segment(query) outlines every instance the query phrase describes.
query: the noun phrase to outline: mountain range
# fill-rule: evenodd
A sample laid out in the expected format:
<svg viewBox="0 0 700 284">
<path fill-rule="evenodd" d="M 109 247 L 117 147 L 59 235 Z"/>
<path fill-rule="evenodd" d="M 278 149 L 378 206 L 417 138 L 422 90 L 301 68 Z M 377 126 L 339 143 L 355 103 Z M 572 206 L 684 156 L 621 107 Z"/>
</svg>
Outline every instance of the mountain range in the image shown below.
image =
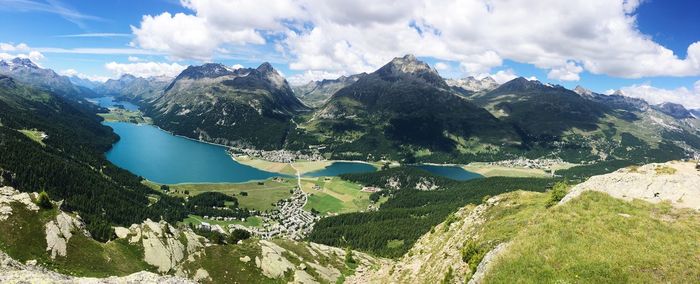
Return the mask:
<svg viewBox="0 0 700 284">
<path fill-rule="evenodd" d="M 211 63 L 188 67 L 175 78 L 158 77 L 142 78 L 127 74 L 100 84 L 72 79 L 41 68 L 27 59 L 0 62 L 0 71 L 24 83 L 61 94 L 77 94 L 81 97 L 100 95 L 112 96 L 138 103 L 146 114 L 160 127 L 180 135 L 217 143 L 249 148 L 305 150 L 312 146 L 321 146 L 329 158 L 372 160 L 383 158 L 430 162 L 457 162 L 484 161 L 519 158 L 558 157 L 574 162 L 622 159 L 632 156 L 681 157 L 695 153 L 700 149 L 698 110 L 689 110 L 678 104 L 668 103 L 653 106 L 643 100 L 626 96 L 621 91 L 608 95 L 596 93 L 579 86 L 573 90 L 519 77 L 500 85 L 490 77 L 444 80 L 435 69 L 411 55 L 394 59 L 374 72 L 310 82 L 293 88 L 268 62 L 257 67 L 235 69 L 221 64 Z M 629 154 L 623 149 L 629 149 L 645 155 Z"/>
<path fill-rule="evenodd" d="M 88 97 L 93 97 L 97 94 L 90 89 L 84 86 L 74 85 L 68 77 L 60 75 L 50 69 L 41 68 L 29 59 L 25 58 L 15 58 L 9 61 L 0 60 L 0 74 L 9 76 L 22 83 L 30 85 L 43 90 L 53 92 L 63 96 Z"/>
</svg>

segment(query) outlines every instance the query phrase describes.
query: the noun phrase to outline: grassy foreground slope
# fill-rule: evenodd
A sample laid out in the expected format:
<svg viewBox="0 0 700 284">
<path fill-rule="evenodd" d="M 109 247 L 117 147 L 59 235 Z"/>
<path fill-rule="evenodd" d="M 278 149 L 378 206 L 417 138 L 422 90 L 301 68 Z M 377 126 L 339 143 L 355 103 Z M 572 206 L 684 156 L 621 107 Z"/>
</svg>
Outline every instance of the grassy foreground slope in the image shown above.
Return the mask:
<svg viewBox="0 0 700 284">
<path fill-rule="evenodd" d="M 348 283 L 462 283 L 474 280 L 478 283 L 696 283 L 700 276 L 700 242 L 700 213 L 696 210 L 681 207 L 674 198 L 667 200 L 663 190 L 660 198 L 650 199 L 653 203 L 626 196 L 616 198 L 603 191 L 628 190 L 620 184 L 633 180 L 645 182 L 651 178 L 652 189 L 638 193 L 637 198 L 646 198 L 647 193 L 652 195 L 660 189 L 653 187 L 675 174 L 658 165 L 649 165 L 641 168 L 653 166 L 660 170 L 643 173 L 635 168 L 621 170 L 605 176 L 612 176 L 607 184 L 595 183 L 606 188 L 591 188 L 578 192 L 582 188 L 588 188 L 590 181 L 570 189 L 574 198 L 564 197 L 568 202 L 553 206 L 563 195 L 553 200 L 556 190 L 567 188 L 558 183 L 553 190 L 545 193 L 518 191 L 498 195 L 477 206 L 469 205 L 461 208 L 416 241 L 414 246 L 400 258 L 377 269 L 370 269 L 349 279 Z M 685 164 L 666 163 L 667 167 L 681 167 Z M 696 172 L 693 178 L 700 179 L 700 172 Z M 698 191 L 690 187 L 688 191 Z"/>
<path fill-rule="evenodd" d="M 518 281 L 534 283 L 573 282 L 588 283 L 633 283 L 656 282 L 680 283 L 697 281 L 700 277 L 700 245 L 697 241 L 700 237 L 700 215 L 692 211 L 676 209 L 667 204 L 654 205 L 642 201 L 626 202 L 598 192 L 586 192 L 581 197 L 566 204 L 536 215 L 538 222 L 520 232 L 505 254 L 498 259 L 485 278 L 487 283 L 500 283 Z"/>
</svg>

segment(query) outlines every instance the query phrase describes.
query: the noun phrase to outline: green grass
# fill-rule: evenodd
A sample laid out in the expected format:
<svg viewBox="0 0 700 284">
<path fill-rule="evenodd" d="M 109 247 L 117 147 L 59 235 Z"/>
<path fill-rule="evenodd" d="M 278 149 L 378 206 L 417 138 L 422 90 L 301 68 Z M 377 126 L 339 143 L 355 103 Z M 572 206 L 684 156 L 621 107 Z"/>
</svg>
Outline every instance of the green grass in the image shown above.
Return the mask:
<svg viewBox="0 0 700 284">
<path fill-rule="evenodd" d="M 41 131 L 35 130 L 22 129 L 18 131 L 20 132 L 32 140 L 38 143 L 43 146 L 46 146 L 44 142 L 43 141 L 45 133 Z"/>
<path fill-rule="evenodd" d="M 310 194 L 308 202 L 304 209 L 309 210 L 314 209 L 324 214 L 330 213 L 335 214 L 357 212 L 366 210 L 370 203 L 369 199 L 370 193 L 360 191 L 363 186 L 335 177 L 332 178 L 328 181 L 323 177 L 312 179 L 305 179 L 301 182 L 305 192 Z M 320 190 L 313 189 L 313 185 L 318 185 Z"/>
<path fill-rule="evenodd" d="M 194 262 L 185 263 L 184 267 L 193 276 L 197 269 L 201 267 L 207 271 L 212 280 L 210 281 L 206 280 L 202 283 L 287 283 L 286 279 L 270 279 L 263 276 L 262 273 L 255 263 L 256 256 L 260 257 L 261 252 L 256 240 L 251 239 L 243 242 L 241 245 L 216 245 L 205 248 L 205 253 L 203 257 L 196 258 Z M 240 257 L 248 256 L 252 259 L 247 262 L 240 261 Z"/>
<path fill-rule="evenodd" d="M 236 224 L 243 225 L 249 227 L 258 227 L 262 224 L 262 220 L 258 217 L 254 216 L 252 217 L 246 218 L 245 222 L 239 220 L 231 221 L 223 221 L 207 219 L 202 218 L 202 216 L 190 215 L 185 219 L 181 222 L 188 225 L 193 224 L 197 225 L 202 222 L 206 222 L 213 225 L 219 225 L 225 228 L 227 228 L 229 224 Z"/>
<path fill-rule="evenodd" d="M 35 212 L 28 210 L 22 205 L 16 203 L 12 205 L 13 213 L 7 220 L 0 222 L 0 249 L 16 260 L 23 262 L 30 260 L 37 260 L 38 264 L 61 273 L 78 276 L 101 277 L 116 275 L 122 276 L 144 270 L 153 271 L 153 267 L 143 262 L 143 250 L 139 247 L 130 245 L 124 240 L 117 240 L 104 244 L 86 237 L 78 232 L 74 233 L 67 246 L 67 257 L 58 256 L 54 261 L 50 257 L 46 250 L 46 238 L 44 225 L 55 217 L 57 213 L 56 209 L 42 210 Z"/>
<path fill-rule="evenodd" d="M 183 193 L 187 190 L 190 196 L 205 192 L 219 192 L 236 197 L 239 202 L 239 206 L 248 209 L 263 211 L 273 209 L 276 202 L 280 200 L 285 199 L 291 196 L 290 191 L 297 183 L 291 179 L 283 179 L 285 182 L 276 182 L 269 179 L 264 181 L 262 186 L 257 183 L 259 182 L 239 183 L 235 184 L 231 183 L 203 184 L 178 184 L 170 185 L 170 189 L 176 196 L 188 196 Z M 159 185 L 149 182 L 153 188 L 159 188 Z M 248 192 L 247 196 L 240 195 L 241 192 Z"/>
<path fill-rule="evenodd" d="M 667 204 L 652 204 L 641 201 L 626 202 L 598 192 L 586 192 L 578 198 L 563 205 L 544 210 L 545 195 L 535 195 L 524 201 L 511 201 L 517 204 L 512 207 L 499 210 L 492 215 L 498 221 L 491 221 L 480 240 L 496 242 L 513 237 L 514 241 L 504 255 L 499 258 L 486 277 L 484 283 L 661 283 L 683 283 L 694 282 L 700 279 L 700 242 L 700 219 L 697 213 L 672 208 Z M 522 228 L 519 232 L 510 228 Z"/>
<path fill-rule="evenodd" d="M 402 247 L 404 245 L 404 241 L 402 240 L 390 240 L 389 242 L 388 240 L 387 246 L 388 248 L 393 249 Z"/>
</svg>

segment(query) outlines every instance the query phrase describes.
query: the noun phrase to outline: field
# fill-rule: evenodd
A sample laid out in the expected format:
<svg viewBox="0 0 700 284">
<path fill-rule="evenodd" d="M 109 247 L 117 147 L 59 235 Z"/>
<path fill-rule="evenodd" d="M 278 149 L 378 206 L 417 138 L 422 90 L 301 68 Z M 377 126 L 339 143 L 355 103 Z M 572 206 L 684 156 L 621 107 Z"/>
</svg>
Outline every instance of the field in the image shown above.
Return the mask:
<svg viewBox="0 0 700 284">
<path fill-rule="evenodd" d="M 519 168 L 494 165 L 490 165 L 486 163 L 481 163 L 475 162 L 461 167 L 468 171 L 476 173 L 486 177 L 493 177 L 497 176 L 510 177 L 551 177 L 551 174 L 544 171 L 545 170 L 539 169 Z M 564 163 L 565 164 L 556 165 L 553 169 L 555 170 L 566 169 L 574 166 L 574 164 Z"/>
<path fill-rule="evenodd" d="M 124 109 L 114 108 L 110 108 L 108 113 L 104 113 L 98 114 L 102 117 L 108 122 L 127 122 L 143 124 L 151 124 L 152 120 L 148 117 L 144 117 L 142 111 L 129 111 Z"/>
<path fill-rule="evenodd" d="M 299 174 L 303 174 L 323 169 L 333 163 L 333 161 L 298 161 L 293 163 L 293 166 L 288 163 L 271 162 L 246 156 L 238 156 L 234 158 L 239 163 L 253 167 L 261 170 L 289 175 L 296 175 L 296 170 L 299 170 Z"/>
<path fill-rule="evenodd" d="M 46 134 L 44 132 L 36 130 L 33 130 L 21 129 L 20 132 L 25 135 L 29 138 L 43 146 L 45 146 L 44 142 L 42 141 L 46 138 Z"/>
<path fill-rule="evenodd" d="M 365 211 L 370 203 L 369 198 L 370 193 L 361 191 L 362 186 L 354 183 L 343 180 L 337 177 L 321 177 L 317 178 L 302 178 L 302 189 L 309 194 L 309 199 L 307 204 L 304 209 L 309 210 L 313 209 L 325 214 L 334 214 L 356 212 Z"/>
<path fill-rule="evenodd" d="M 212 225 L 219 225 L 223 227 L 223 228 L 227 228 L 229 224 L 236 224 L 243 225 L 247 227 L 258 227 L 262 224 L 262 220 L 258 217 L 254 216 L 248 218 L 244 221 L 237 220 L 235 221 L 225 221 L 211 220 L 205 219 L 200 216 L 194 215 L 190 215 L 185 219 L 181 222 L 188 225 L 193 224 L 197 225 L 203 222 L 206 222 Z"/>
<path fill-rule="evenodd" d="M 262 182 L 262 185 L 257 182 L 243 183 L 190 184 L 179 184 L 169 185 L 171 191 L 175 195 L 183 197 L 189 195 L 184 193 L 188 191 L 190 196 L 205 192 L 219 192 L 236 197 L 239 202 L 239 206 L 247 209 L 263 211 L 273 209 L 276 202 L 291 196 L 290 192 L 296 185 L 295 179 L 284 179 L 280 182 L 269 179 Z M 159 185 L 151 182 L 147 182 L 152 188 L 159 188 Z M 248 196 L 242 196 L 240 192 L 246 192 Z"/>
</svg>

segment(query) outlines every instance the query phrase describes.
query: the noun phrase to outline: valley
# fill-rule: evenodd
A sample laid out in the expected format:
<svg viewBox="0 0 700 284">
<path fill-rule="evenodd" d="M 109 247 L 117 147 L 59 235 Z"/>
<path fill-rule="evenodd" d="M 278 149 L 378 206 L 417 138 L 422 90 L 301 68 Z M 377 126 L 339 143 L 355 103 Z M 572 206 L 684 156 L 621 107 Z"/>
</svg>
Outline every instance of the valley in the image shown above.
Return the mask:
<svg viewBox="0 0 700 284">
<path fill-rule="evenodd" d="M 677 105 L 653 105 L 619 95 L 596 94 L 581 87 L 574 90 L 519 77 L 499 85 L 492 79 L 445 80 L 433 67 L 411 55 L 395 58 L 374 72 L 293 87 L 267 62 L 255 68 L 235 68 L 213 63 L 188 67 L 173 79 L 122 76 L 95 87 L 89 97 L 67 97 L 44 90 L 45 86 L 0 75 L 0 225 L 7 233 L 0 234 L 0 247 L 12 264 L 0 267 L 0 274 L 19 275 L 38 267 L 77 277 L 124 277 L 155 282 L 170 281 L 270 283 L 283 282 L 317 283 L 500 282 L 513 282 L 512 275 L 527 274 L 529 283 L 567 280 L 626 282 L 652 278 L 649 268 L 663 275 L 657 279 L 688 280 L 678 272 L 697 269 L 689 260 L 696 249 L 686 244 L 697 224 L 697 216 L 680 205 L 695 204 L 693 184 L 698 178 L 694 162 L 700 152 L 700 121 Z M 652 238 L 657 249 L 641 256 L 628 251 L 643 248 L 642 235 Z M 658 184 L 681 184 L 676 193 L 661 189 Z M 44 69 L 20 60 L 21 68 Z M 570 224 L 585 224 L 586 236 Z M 604 259 L 607 251 L 616 252 L 611 261 Z M 666 249 L 675 255 L 655 256 Z M 49 273 L 44 277 L 65 277 Z"/>
</svg>

